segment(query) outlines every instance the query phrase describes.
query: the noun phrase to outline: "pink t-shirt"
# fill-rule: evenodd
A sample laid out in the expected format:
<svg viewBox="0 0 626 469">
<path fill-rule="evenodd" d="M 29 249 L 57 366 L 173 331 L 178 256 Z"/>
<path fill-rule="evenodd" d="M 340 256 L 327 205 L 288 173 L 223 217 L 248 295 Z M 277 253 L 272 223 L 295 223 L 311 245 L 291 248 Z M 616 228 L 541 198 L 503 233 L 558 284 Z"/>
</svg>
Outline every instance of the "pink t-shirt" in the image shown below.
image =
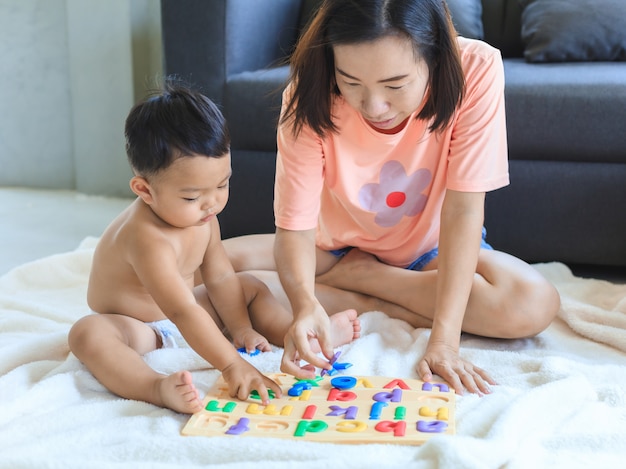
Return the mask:
<svg viewBox="0 0 626 469">
<path fill-rule="evenodd" d="M 339 97 L 333 102 L 332 115 L 339 131 L 321 138 L 306 126 L 296 138 L 291 127 L 280 126 L 277 135 L 278 151 L 274 204 L 276 225 L 286 230 L 307 230 L 317 227 L 317 246 L 325 250 L 354 246 L 377 256 L 382 262 L 404 267 L 438 245 L 441 209 L 446 189 L 469 192 L 486 192 L 505 186 L 509 183 L 504 100 L 504 76 L 500 52 L 483 42 L 459 38 L 462 62 L 466 80 L 466 95 L 450 126 L 442 133 L 428 132 L 429 122 L 417 120 L 413 114 L 404 128 L 396 134 L 389 135 L 378 132 L 369 126 L 358 112 Z"/>
</svg>

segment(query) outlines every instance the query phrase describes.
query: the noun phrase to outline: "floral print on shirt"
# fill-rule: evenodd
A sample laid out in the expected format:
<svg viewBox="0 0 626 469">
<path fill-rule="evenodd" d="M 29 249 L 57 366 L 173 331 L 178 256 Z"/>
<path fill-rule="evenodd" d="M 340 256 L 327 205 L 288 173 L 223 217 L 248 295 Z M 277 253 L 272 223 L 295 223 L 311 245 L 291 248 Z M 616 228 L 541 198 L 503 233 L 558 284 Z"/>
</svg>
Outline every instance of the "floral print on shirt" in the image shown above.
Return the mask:
<svg viewBox="0 0 626 469">
<path fill-rule="evenodd" d="M 391 160 L 385 163 L 381 169 L 379 183 L 368 183 L 361 188 L 358 196 L 359 202 L 364 209 L 372 212 L 376 212 L 375 223 L 382 227 L 392 227 L 399 223 L 403 216 L 415 216 L 423 211 L 428 197 L 421 193 L 429 184 L 432 178 L 431 172 L 427 169 L 420 169 L 409 176 L 400 162 Z"/>
</svg>

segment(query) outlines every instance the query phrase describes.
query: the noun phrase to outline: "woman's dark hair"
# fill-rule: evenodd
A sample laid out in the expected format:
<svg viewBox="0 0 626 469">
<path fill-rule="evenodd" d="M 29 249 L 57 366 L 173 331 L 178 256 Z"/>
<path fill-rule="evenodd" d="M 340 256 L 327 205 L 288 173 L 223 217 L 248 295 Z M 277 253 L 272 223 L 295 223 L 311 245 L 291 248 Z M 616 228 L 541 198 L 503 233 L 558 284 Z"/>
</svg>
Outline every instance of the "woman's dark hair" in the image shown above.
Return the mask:
<svg viewBox="0 0 626 469">
<path fill-rule="evenodd" d="M 125 124 L 126 150 L 130 165 L 138 174 L 147 175 L 153 174 L 169 166 L 176 158 L 194 155 L 203 155 L 209 157 L 220 157 L 228 153 L 230 146 L 230 138 L 225 118 L 217 107 L 209 98 L 178 81 L 167 79 L 162 90 L 150 95 L 131 109 Z"/>
<path fill-rule="evenodd" d="M 389 36 L 407 37 L 413 43 L 416 56 L 424 59 L 429 69 L 427 102 L 416 118 L 426 120 L 433 119 L 430 131 L 443 130 L 450 122 L 464 95 L 465 83 L 455 31 L 447 6 L 443 0 L 325 0 L 301 37 L 291 58 L 291 78 L 292 93 L 280 122 L 293 121 L 296 135 L 306 123 L 319 135 L 323 136 L 327 131 L 338 131 L 331 117 L 331 105 L 334 96 L 339 94 L 335 79 L 333 46 L 366 42 Z"/>
</svg>

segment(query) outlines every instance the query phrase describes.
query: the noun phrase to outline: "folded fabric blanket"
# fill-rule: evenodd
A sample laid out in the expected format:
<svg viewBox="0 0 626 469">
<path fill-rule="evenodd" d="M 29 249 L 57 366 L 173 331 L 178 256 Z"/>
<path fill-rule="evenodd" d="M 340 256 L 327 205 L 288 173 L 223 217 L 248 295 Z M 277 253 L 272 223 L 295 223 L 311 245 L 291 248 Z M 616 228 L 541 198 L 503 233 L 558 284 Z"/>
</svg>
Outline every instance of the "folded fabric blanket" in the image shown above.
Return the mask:
<svg viewBox="0 0 626 469">
<path fill-rule="evenodd" d="M 0 278 L 0 468 L 177 468 L 181 467 L 256 468 L 392 467 L 437 468 L 622 467 L 626 458 L 626 285 L 574 277 L 567 267 L 559 263 L 539 264 L 534 266 L 556 285 L 563 298 L 558 320 L 535 338 L 506 341 L 463 335 L 461 355 L 489 371 L 499 383 L 485 398 L 472 395 L 457 396 L 456 436 L 438 435 L 422 446 L 406 446 L 373 444 L 347 445 L 267 438 L 187 437 L 179 434 L 189 417 L 142 402 L 124 400 L 106 391 L 70 352 L 66 336 L 73 322 L 89 312 L 85 300 L 88 275 L 96 239 L 87 238 L 76 251 L 52 256 L 19 267 Z M 342 360 L 352 363 L 351 374 L 363 376 L 374 375 L 416 378 L 414 367 L 425 348 L 430 330 L 413 328 L 378 311 L 362 315 L 362 338 L 342 348 Z M 152 367 L 166 373 L 189 368 L 201 393 L 213 384 L 220 374 L 188 348 L 153 351 L 144 358 Z M 278 371 L 282 350 L 276 348 L 271 352 L 245 358 L 266 373 Z"/>
</svg>

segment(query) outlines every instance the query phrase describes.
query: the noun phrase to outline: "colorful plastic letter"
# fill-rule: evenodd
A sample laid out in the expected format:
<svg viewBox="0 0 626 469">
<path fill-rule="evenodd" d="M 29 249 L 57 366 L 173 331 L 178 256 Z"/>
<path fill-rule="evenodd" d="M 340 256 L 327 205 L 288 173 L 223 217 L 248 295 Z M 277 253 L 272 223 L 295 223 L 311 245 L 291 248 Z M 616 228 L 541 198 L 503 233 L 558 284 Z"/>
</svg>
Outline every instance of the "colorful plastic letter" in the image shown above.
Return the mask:
<svg viewBox="0 0 626 469">
<path fill-rule="evenodd" d="M 339 370 L 344 370 L 348 368 L 353 366 L 353 364 L 351 363 L 346 362 L 342 363 L 335 363 L 333 366 L 334 369 Z"/>
<path fill-rule="evenodd" d="M 436 421 L 427 421 L 419 420 L 416 425 L 417 431 L 424 433 L 440 433 L 445 432 L 448 426 L 445 422 L 434 420 Z"/>
<path fill-rule="evenodd" d="M 404 420 L 406 416 L 406 407 L 402 406 L 398 406 L 395 411 L 394 415 L 394 419 L 399 420 Z"/>
<path fill-rule="evenodd" d="M 379 420 L 382 413 L 382 409 L 387 406 L 388 406 L 388 403 L 384 402 L 376 402 L 372 405 L 370 413 L 370 419 L 373 420 Z"/>
<path fill-rule="evenodd" d="M 390 392 L 382 392 L 376 393 L 373 397 L 374 400 L 380 402 L 401 402 L 402 398 L 402 389 L 394 389 Z"/>
<path fill-rule="evenodd" d="M 260 399 L 260 396 L 257 390 L 252 390 L 250 396 L 250 398 L 255 399 Z M 272 389 L 268 389 L 268 394 L 270 399 L 274 399 L 276 397 L 274 392 Z"/>
<path fill-rule="evenodd" d="M 296 384 L 301 383 L 308 383 L 313 387 L 319 387 L 319 382 L 323 380 L 322 379 L 321 377 L 316 377 L 313 379 L 304 379 L 298 380 Z"/>
<path fill-rule="evenodd" d="M 246 413 L 251 414 L 259 415 L 263 413 L 263 411 L 258 404 L 249 404 L 247 408 L 246 409 Z"/>
<path fill-rule="evenodd" d="M 317 410 L 317 406 L 313 405 L 308 405 L 305 410 L 302 416 L 303 419 L 305 419 L 309 420 L 313 418 Z"/>
<path fill-rule="evenodd" d="M 259 354 L 260 352 L 260 350 L 256 349 L 251 352 L 247 352 L 247 351 L 245 347 L 242 347 L 237 349 L 238 352 L 243 354 L 247 354 L 250 356 L 255 356 Z"/>
<path fill-rule="evenodd" d="M 341 354 L 341 351 L 337 351 L 339 352 L 336 352 L 329 362 L 332 366 L 336 362 L 338 358 Z M 320 376 L 324 376 L 327 374 L 329 374 L 329 370 L 323 369 L 322 369 L 320 373 Z"/>
<path fill-rule="evenodd" d="M 296 401 L 307 401 L 310 399 L 311 395 L 311 390 L 310 390 L 304 389 L 306 390 L 303 390 L 301 395 L 299 396 L 290 397 L 289 400 Z"/>
<path fill-rule="evenodd" d="M 304 390 L 308 390 L 312 388 L 312 385 L 308 382 L 304 381 L 300 381 L 293 385 L 288 391 L 288 395 L 291 396 L 296 397 L 301 395 L 303 391 Z"/>
<path fill-rule="evenodd" d="M 214 412 L 224 412 L 228 413 L 232 412 L 235 408 L 237 403 L 233 402 L 229 402 L 225 404 L 221 409 L 219 406 L 219 402 L 215 400 L 211 400 L 211 402 L 210 400 L 205 408 L 207 411 Z"/>
<path fill-rule="evenodd" d="M 326 416 L 339 416 L 344 415 L 344 418 L 350 420 L 354 420 L 356 417 L 358 411 L 358 407 L 354 406 L 350 406 L 346 408 L 341 408 L 343 407 L 333 405 L 329 407 L 331 411 L 330 413 L 326 414 Z"/>
<path fill-rule="evenodd" d="M 345 377 L 341 376 L 343 377 L 339 377 L 333 378 L 330 382 L 331 386 L 341 390 L 350 389 L 356 386 L 357 382 L 356 378 L 352 377 Z"/>
<path fill-rule="evenodd" d="M 302 437 L 308 432 L 316 433 L 321 432 L 327 429 L 328 427 L 327 423 L 318 420 L 312 421 L 306 421 L 304 420 L 299 422 L 295 431 L 294 436 L 298 437 Z"/>
<path fill-rule="evenodd" d="M 396 387 L 398 387 L 402 389 L 409 390 L 411 389 L 403 380 L 399 379 L 394 379 L 394 380 L 386 384 L 383 388 L 388 389 Z"/>
<path fill-rule="evenodd" d="M 268 404 L 263 411 L 263 414 L 268 415 L 281 415 L 286 416 L 290 415 L 293 409 L 293 406 L 289 405 L 283 406 L 281 410 L 277 409 L 276 405 L 272 404 Z"/>
<path fill-rule="evenodd" d="M 439 392 L 449 392 L 449 388 L 446 384 L 440 383 L 423 383 L 422 388 L 423 391 L 433 391 L 433 388 L 436 387 L 438 388 Z"/>
<path fill-rule="evenodd" d="M 395 437 L 405 436 L 406 428 L 406 421 L 391 422 L 393 421 L 382 421 L 376 424 L 375 429 L 380 432 L 389 432 L 393 431 Z"/>
<path fill-rule="evenodd" d="M 335 388 L 331 388 L 327 400 L 330 401 L 351 401 L 357 399 L 357 395 L 353 392 L 349 391 L 341 391 Z"/>
<path fill-rule="evenodd" d="M 248 418 L 244 417 L 240 418 L 237 424 L 230 427 L 226 432 L 226 434 L 233 435 L 239 435 L 247 431 L 249 431 L 249 427 L 248 425 L 250 421 Z"/>
<path fill-rule="evenodd" d="M 444 407 L 439 407 L 436 412 L 432 410 L 428 406 L 424 406 L 419 408 L 419 415 L 427 417 L 435 417 L 439 420 L 448 420 L 448 408 Z"/>
<path fill-rule="evenodd" d="M 357 382 L 356 386 L 361 386 L 365 388 L 371 388 L 375 387 L 373 385 L 367 378 L 363 377 L 357 380 Z"/>
<path fill-rule="evenodd" d="M 367 429 L 367 424 L 363 422 L 359 421 L 349 421 L 343 420 L 336 423 L 336 430 L 340 432 L 344 432 L 348 433 L 359 432 L 363 431 Z"/>
</svg>

